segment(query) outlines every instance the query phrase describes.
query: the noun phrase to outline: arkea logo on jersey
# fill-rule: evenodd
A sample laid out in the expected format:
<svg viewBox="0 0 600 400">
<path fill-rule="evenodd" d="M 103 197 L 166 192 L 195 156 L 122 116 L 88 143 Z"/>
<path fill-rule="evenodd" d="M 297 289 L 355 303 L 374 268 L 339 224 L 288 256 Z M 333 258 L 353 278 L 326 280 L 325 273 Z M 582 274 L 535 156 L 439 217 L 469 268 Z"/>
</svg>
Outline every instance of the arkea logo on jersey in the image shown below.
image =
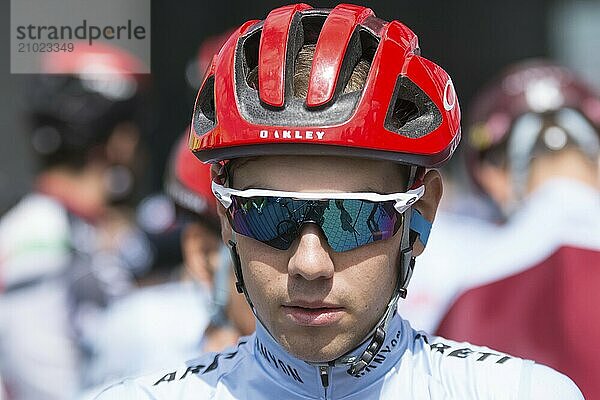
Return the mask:
<svg viewBox="0 0 600 400">
<path fill-rule="evenodd" d="M 326 133 L 325 131 L 321 130 L 276 130 L 260 130 L 259 134 L 259 138 L 264 139 L 268 139 L 272 138 L 277 139 L 289 139 L 318 140 L 322 140 Z"/>
<path fill-rule="evenodd" d="M 218 368 L 220 358 L 226 359 L 230 359 L 236 356 L 238 352 L 237 348 L 236 351 L 224 354 L 220 353 L 216 354 L 211 364 L 207 366 L 204 364 L 190 365 L 183 373 L 178 379 L 178 380 L 182 380 L 189 376 L 201 374 L 203 375 Z M 177 380 L 177 372 L 179 371 L 175 371 L 165 374 L 163 377 L 153 384 L 154 387 L 164 382 L 171 382 Z M 237 346 L 238 348 L 243 344 L 247 341 L 239 341 Z"/>
<path fill-rule="evenodd" d="M 439 342 L 430 344 L 427 336 L 418 333 L 415 337 L 415 341 L 421 339 L 428 345 L 432 351 L 436 351 L 448 357 L 464 358 L 471 357 L 477 357 L 475 361 L 495 361 L 496 364 L 502 364 L 513 358 L 507 355 L 488 352 L 478 351 L 465 347 L 456 349 L 447 344 Z"/>
</svg>

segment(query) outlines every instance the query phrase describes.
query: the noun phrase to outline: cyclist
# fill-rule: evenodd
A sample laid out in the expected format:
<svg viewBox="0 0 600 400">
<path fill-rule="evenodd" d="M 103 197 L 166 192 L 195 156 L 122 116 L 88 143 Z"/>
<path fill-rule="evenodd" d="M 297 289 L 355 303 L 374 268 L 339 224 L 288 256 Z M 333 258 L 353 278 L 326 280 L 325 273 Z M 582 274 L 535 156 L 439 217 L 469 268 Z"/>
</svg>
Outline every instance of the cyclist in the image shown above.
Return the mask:
<svg viewBox="0 0 600 400">
<path fill-rule="evenodd" d="M 194 113 L 190 145 L 200 159 L 216 164 L 213 168 L 213 191 L 218 200 L 223 238 L 231 249 L 238 290 L 245 296 L 257 319 L 256 333 L 239 341 L 237 346 L 225 352 L 207 354 L 174 370 L 123 382 L 106 390 L 99 399 L 192 399 L 369 399 L 392 398 L 445 399 L 521 398 L 526 399 L 580 399 L 580 392 L 568 378 L 546 367 L 485 348 L 446 340 L 415 331 L 395 312 L 398 299 L 405 296 L 415 258 L 423 251 L 442 191 L 439 173 L 428 169 L 440 165 L 450 157 L 460 138 L 460 112 L 451 79 L 439 66 L 420 56 L 417 38 L 403 23 L 379 20 L 369 8 L 340 4 L 332 10 L 314 9 L 302 3 L 274 9 L 264 21 L 249 21 L 232 35 L 217 56 L 199 92 Z"/>
<path fill-rule="evenodd" d="M 182 247 L 186 269 L 186 276 L 193 281 L 200 282 L 212 290 L 212 298 L 210 312 L 210 322 L 204 332 L 201 346 L 206 351 L 218 351 L 236 342 L 240 335 L 248 335 L 255 331 L 254 317 L 243 298 L 235 292 L 235 282 L 230 264 L 230 256 L 224 246 L 219 247 L 219 224 L 216 209 L 216 201 L 211 189 L 210 166 L 200 162 L 188 149 L 188 136 L 186 133 L 178 142 L 173 156 L 170 162 L 165 183 L 166 191 L 177 205 L 178 212 L 186 222 L 182 235 Z"/>
<path fill-rule="evenodd" d="M 597 337 L 600 333 L 595 310 L 599 300 L 596 288 L 600 281 L 598 266 L 600 259 L 600 178 L 598 170 L 600 151 L 600 97 L 570 70 L 549 61 L 531 60 L 510 67 L 476 98 L 468 143 L 471 175 L 480 188 L 508 215 L 508 224 L 488 236 L 477 252 L 478 265 L 463 264 L 464 269 L 480 271 L 462 282 L 466 285 L 442 321 L 438 333 L 450 338 L 488 344 L 495 348 L 544 363 L 569 375 L 581 388 L 587 398 L 598 398 L 600 394 L 600 368 L 593 345 L 581 340 L 582 336 Z M 511 326 L 511 335 L 500 333 L 497 326 Z"/>
<path fill-rule="evenodd" d="M 113 192 L 106 181 L 114 181 L 113 172 L 125 169 L 123 159 L 128 153 L 120 144 L 131 144 L 132 153 L 140 134 L 140 110 L 145 84 L 141 76 L 134 73 L 139 67 L 139 60 L 117 47 L 77 43 L 76 50 L 70 53 L 47 53 L 43 59 L 44 74 L 33 76 L 25 90 L 26 107 L 24 111 L 30 133 L 29 140 L 39 165 L 34 184 L 35 188 L 0 219 L 0 280 L 4 289 L 0 296 L 0 370 L 10 399 L 64 399 L 73 396 L 79 385 L 82 354 L 79 350 L 80 316 L 86 314 L 92 301 L 99 306 L 128 289 L 128 279 L 116 250 L 106 248 L 101 241 L 101 229 L 113 194 L 124 194 L 121 190 Z M 75 292 L 85 294 L 84 298 L 78 297 Z"/>
<path fill-rule="evenodd" d="M 150 218 L 170 221 L 168 226 L 161 229 L 167 232 L 178 232 L 173 237 L 180 238 L 184 263 L 170 268 L 161 267 L 159 271 L 150 271 L 151 283 L 116 301 L 104 312 L 96 329 L 89 339 L 90 347 L 93 357 L 86 369 L 87 387 L 94 387 L 81 396 L 91 398 L 109 383 L 122 376 L 144 373 L 192 357 L 202 351 L 212 351 L 219 350 L 236 343 L 241 333 L 250 335 L 254 330 L 254 318 L 242 297 L 231 293 L 229 276 L 233 275 L 230 264 L 230 257 L 225 246 L 221 244 L 215 198 L 211 190 L 210 165 L 201 163 L 188 149 L 186 133 L 175 145 L 168 163 L 165 179 L 165 191 L 175 204 L 156 196 L 144 206 Z M 161 237 L 166 242 L 174 240 L 162 233 Z"/>
</svg>

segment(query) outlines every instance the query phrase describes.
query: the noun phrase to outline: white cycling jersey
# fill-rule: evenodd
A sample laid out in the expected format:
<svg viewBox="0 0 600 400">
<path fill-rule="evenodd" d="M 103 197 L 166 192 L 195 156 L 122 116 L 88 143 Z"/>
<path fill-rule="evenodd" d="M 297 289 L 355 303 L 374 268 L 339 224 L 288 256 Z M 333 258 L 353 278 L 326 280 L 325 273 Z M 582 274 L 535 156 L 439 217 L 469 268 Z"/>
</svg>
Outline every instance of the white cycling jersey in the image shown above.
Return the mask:
<svg viewBox="0 0 600 400">
<path fill-rule="evenodd" d="M 185 282 L 171 282 L 142 288 L 118 300 L 104 311 L 98 321 L 89 332 L 85 332 L 85 341 L 93 356 L 84 369 L 84 382 L 87 387 L 103 385 L 101 388 L 121 377 L 136 374 L 148 373 L 165 366 L 176 365 L 181 361 L 199 354 L 201 347 L 201 339 L 210 319 L 210 300 L 207 289 L 191 281 Z"/>
<path fill-rule="evenodd" d="M 82 368 L 81 333 L 90 327 L 103 308 L 103 302 L 108 303 L 129 288 L 128 274 L 124 272 L 121 259 L 115 251 L 102 250 L 98 238 L 98 229 L 69 211 L 64 204 L 52 197 L 41 193 L 33 193 L 26 196 L 0 219 L 0 371 L 5 389 L 11 400 L 28 400 L 33 399 L 60 400 L 73 398 L 79 390 Z"/>
<path fill-rule="evenodd" d="M 357 378 L 347 373 L 348 366 L 315 366 L 293 357 L 282 348 L 259 323 L 255 334 L 241 339 L 237 346 L 221 353 L 210 353 L 188 362 L 179 369 L 123 381 L 107 389 L 98 396 L 96 400 L 172 400 L 205 399 L 218 400 L 249 399 L 345 399 L 349 400 L 398 399 L 445 399 L 468 400 L 494 399 L 561 400 L 582 399 L 581 393 L 570 379 L 549 368 L 486 348 L 447 340 L 413 330 L 407 322 L 397 315 L 392 321 L 382 348 L 367 368 Z M 364 350 L 364 345 L 355 351 L 357 355 Z"/>
<path fill-rule="evenodd" d="M 13 400 L 41 399 L 56 400 L 68 398 L 74 394 L 78 385 L 78 365 L 79 353 L 72 333 L 68 312 L 68 288 L 63 276 L 71 261 L 71 229 L 67 210 L 59 203 L 46 195 L 30 194 L 23 199 L 0 220 L 0 296 L 0 368 L 6 389 Z"/>
</svg>

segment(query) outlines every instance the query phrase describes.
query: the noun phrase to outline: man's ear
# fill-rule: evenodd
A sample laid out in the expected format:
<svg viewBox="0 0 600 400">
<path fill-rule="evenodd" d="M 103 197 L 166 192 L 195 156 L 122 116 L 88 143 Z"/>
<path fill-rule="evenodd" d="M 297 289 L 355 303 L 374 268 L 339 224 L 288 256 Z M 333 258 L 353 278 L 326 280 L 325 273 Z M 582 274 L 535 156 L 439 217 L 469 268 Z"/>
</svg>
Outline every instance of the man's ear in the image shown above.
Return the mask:
<svg viewBox="0 0 600 400">
<path fill-rule="evenodd" d="M 224 243 L 228 245 L 229 242 L 232 238 L 232 229 L 226 214 L 226 211 L 222 204 L 217 200 L 217 213 L 219 218 L 221 231 L 221 236 Z M 211 180 L 215 181 L 219 182 L 217 178 L 222 167 L 221 165 L 217 164 L 213 164 L 211 167 Z"/>
<path fill-rule="evenodd" d="M 423 183 L 425 187 L 425 192 L 423 196 L 414 206 L 427 221 L 433 223 L 441 198 L 443 191 L 442 179 L 441 176 L 437 170 L 429 170 L 423 178 Z M 416 240 L 413 247 L 413 256 L 415 257 L 420 255 L 424 250 L 424 245 L 420 240 Z"/>
</svg>

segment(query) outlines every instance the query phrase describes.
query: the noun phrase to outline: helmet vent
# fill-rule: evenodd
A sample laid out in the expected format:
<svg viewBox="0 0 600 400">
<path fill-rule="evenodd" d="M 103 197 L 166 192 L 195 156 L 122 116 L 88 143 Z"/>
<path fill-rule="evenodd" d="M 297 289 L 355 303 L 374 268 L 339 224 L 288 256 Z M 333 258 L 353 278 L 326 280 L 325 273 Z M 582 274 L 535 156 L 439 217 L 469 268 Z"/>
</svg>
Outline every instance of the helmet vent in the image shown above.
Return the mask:
<svg viewBox="0 0 600 400">
<path fill-rule="evenodd" d="M 348 93 L 360 91 L 364 88 L 371 66 L 371 64 L 378 46 L 379 42 L 378 38 L 374 34 L 369 31 L 361 28 L 358 32 L 360 47 L 359 46 L 360 55 L 357 62 L 352 67 L 352 71 L 345 84 L 343 93 Z"/>
<path fill-rule="evenodd" d="M 339 80 L 337 84 L 338 89 L 343 88 L 343 90 L 336 90 L 338 94 L 344 94 L 362 91 L 367 80 L 373 58 L 379 43 L 379 39 L 370 32 L 364 29 L 358 29 L 353 34 L 346 54 L 343 62 Z M 296 57 L 294 76 L 294 96 L 298 98 L 305 99 L 307 94 L 309 74 L 311 69 L 316 45 L 315 45 L 317 38 L 311 29 L 321 29 L 325 17 L 319 16 L 312 16 L 303 18 L 304 27 L 304 43 Z M 317 25 L 313 21 L 310 29 L 307 30 L 305 20 L 316 21 L 322 25 Z"/>
<path fill-rule="evenodd" d="M 396 83 L 390 106 L 387 113 L 384 125 L 386 129 L 401 135 L 412 138 L 420 138 L 430 133 L 439 127 L 442 122 L 442 115 L 431 99 L 415 84 L 410 79 L 405 76 L 399 76 Z"/>
<path fill-rule="evenodd" d="M 394 104 L 392 114 L 390 120 L 390 124 L 398 131 L 409 122 L 416 118 L 418 115 L 419 111 L 416 105 L 412 102 L 408 100 L 402 99 L 397 99 Z"/>
<path fill-rule="evenodd" d="M 308 87 L 316 46 L 329 12 L 321 9 L 309 9 L 295 14 L 290 23 L 285 57 L 284 86 L 284 104 L 280 107 L 273 106 L 262 101 L 259 91 L 259 51 L 264 22 L 255 24 L 238 42 L 235 55 L 235 88 L 238 101 L 237 105 L 241 115 L 249 123 L 271 126 L 282 126 L 282 121 L 295 126 L 312 126 L 338 124 L 350 119 L 358 104 L 367 80 L 372 59 L 379 42 L 378 38 L 369 28 L 357 27 L 353 33 L 342 63 L 333 98 L 326 104 L 314 107 L 307 107 L 306 102 Z M 360 62 L 363 72 L 364 80 L 352 78 L 356 85 L 349 84 L 350 78 Z"/>
<path fill-rule="evenodd" d="M 245 39 L 243 45 L 243 59 L 244 75 L 246 78 L 246 82 L 252 89 L 258 90 L 258 67 L 259 47 L 262 29 L 257 29 Z"/>
<path fill-rule="evenodd" d="M 303 36 L 303 45 L 316 44 L 320 33 L 325 22 L 327 15 L 319 14 L 305 14 L 301 19 L 302 28 Z"/>
<path fill-rule="evenodd" d="M 194 119 L 194 126 L 195 132 L 199 135 L 203 135 L 216 126 L 216 117 L 214 95 L 214 75 L 211 75 L 206 81 L 197 98 Z"/>
<path fill-rule="evenodd" d="M 287 56 L 289 58 L 294 58 L 294 63 L 290 63 L 286 75 L 288 76 L 305 73 L 307 79 L 310 69 L 312 61 L 312 55 L 321 30 L 326 20 L 326 15 L 320 14 L 309 14 L 299 13 L 295 18 L 290 33 L 290 43 Z M 258 29 L 245 39 L 243 44 L 244 64 L 244 71 L 246 79 L 246 83 L 253 89 L 258 90 L 258 66 L 259 48 L 262 31 L 262 29 Z M 301 51 L 307 54 L 307 48 L 309 55 L 304 61 L 305 66 L 300 68 L 300 73 L 296 64 L 298 60 L 298 56 Z M 295 97 L 306 97 L 306 89 L 303 95 L 295 95 Z M 288 84 L 285 92 L 292 91 Z"/>
</svg>

